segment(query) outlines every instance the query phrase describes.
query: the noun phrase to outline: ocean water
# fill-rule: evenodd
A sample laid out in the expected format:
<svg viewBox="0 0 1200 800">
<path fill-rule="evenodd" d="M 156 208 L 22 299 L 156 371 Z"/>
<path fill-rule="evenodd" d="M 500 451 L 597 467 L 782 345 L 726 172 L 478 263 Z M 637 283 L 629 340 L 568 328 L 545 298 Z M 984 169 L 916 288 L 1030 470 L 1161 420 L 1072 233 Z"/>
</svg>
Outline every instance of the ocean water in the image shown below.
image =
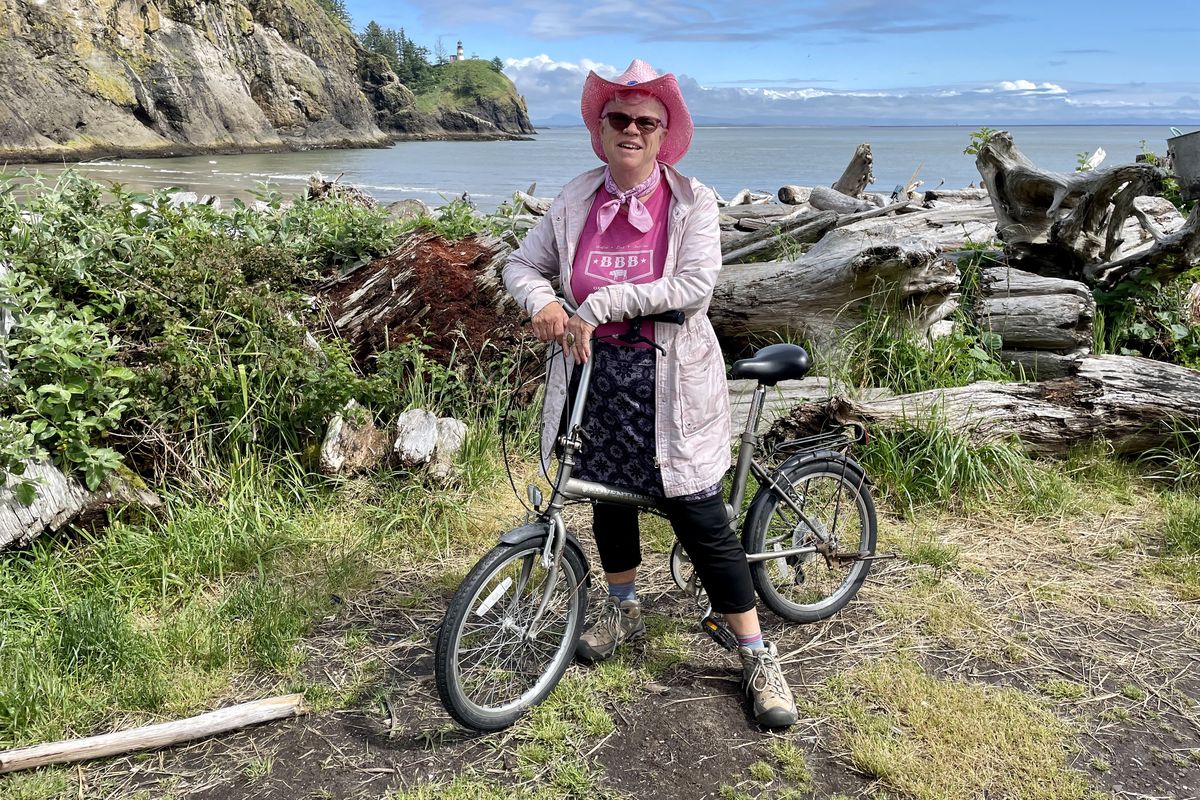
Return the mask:
<svg viewBox="0 0 1200 800">
<path fill-rule="evenodd" d="M 585 128 L 543 128 L 531 142 L 401 142 L 385 149 L 328 150 L 288 153 L 148 159 L 98 160 L 77 165 L 55 164 L 30 165 L 25 168 L 53 175 L 70 166 L 104 181 L 117 181 L 139 191 L 170 187 L 220 196 L 248 198 L 266 183 L 288 195 L 300 191 L 313 172 L 359 186 L 383 202 L 413 197 L 438 206 L 467 192 L 480 208 L 489 209 L 536 182 L 536 195 L 551 197 L 573 176 L 600 163 L 591 149 Z M 870 190 L 888 193 L 914 176 L 928 187 L 961 188 L 980 180 L 972 158 L 961 153 L 970 141 L 970 127 L 702 127 L 696 129 L 691 150 L 677 166 L 729 198 L 742 188 L 774 192 L 783 184 L 829 185 L 839 177 L 858 144 L 869 141 L 873 148 L 875 181 Z M 1030 126 L 1008 128 L 1022 152 L 1041 168 L 1070 172 L 1076 167 L 1077 154 L 1103 147 L 1108 155 L 1102 166 L 1133 162 L 1143 139 L 1151 149 L 1163 155 L 1169 131 L 1166 126 Z M 8 172 L 22 168 L 8 164 Z"/>
</svg>

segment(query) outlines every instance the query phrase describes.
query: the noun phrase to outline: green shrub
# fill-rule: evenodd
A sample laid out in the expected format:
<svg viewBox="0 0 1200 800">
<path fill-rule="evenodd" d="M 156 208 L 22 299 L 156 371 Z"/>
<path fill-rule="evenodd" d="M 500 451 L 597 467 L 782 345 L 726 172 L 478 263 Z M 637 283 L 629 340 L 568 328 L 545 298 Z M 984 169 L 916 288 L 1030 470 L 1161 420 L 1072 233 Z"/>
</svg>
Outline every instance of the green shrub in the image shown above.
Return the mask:
<svg viewBox="0 0 1200 800">
<path fill-rule="evenodd" d="M 81 474 L 92 488 L 128 454 L 159 471 L 201 453 L 229 452 L 251 445 L 295 453 L 322 431 L 326 420 L 362 387 L 343 341 L 306 335 L 326 328 L 305 294 L 315 283 L 355 267 L 391 249 L 401 229 L 385 213 L 336 197 L 315 201 L 300 198 L 286 204 L 277 193 L 264 192 L 254 208 L 240 201 L 225 212 L 204 204 L 173 204 L 169 193 L 136 194 L 114 185 L 106 198 L 102 185 L 68 171 L 51 186 L 38 179 L 22 188 L 28 199 L 19 203 L 11 183 L 0 185 L 0 247 L 11 269 L 0 286 L 3 304 L 15 314 L 16 326 L 1 344 L 12 368 L 11 381 L 0 394 L 0 471 L 17 472 L 21 461 L 46 452 L 62 470 Z"/>
<path fill-rule="evenodd" d="M 481 233 L 493 227 L 487 218 L 476 213 L 471 203 L 464 199 L 454 199 L 436 210 L 436 216 L 422 216 L 409 223 L 409 227 L 430 231 L 449 241 L 457 241 L 466 237 Z"/>
<path fill-rule="evenodd" d="M 1096 290 L 1097 313 L 1094 347 L 1095 351 L 1129 355 L 1138 355 L 1200 369 L 1200 329 L 1189 301 L 1189 289 L 1200 281 L 1200 268 L 1192 268 L 1165 282 L 1152 275 L 1146 274 L 1133 277 L 1109 291 Z"/>
</svg>

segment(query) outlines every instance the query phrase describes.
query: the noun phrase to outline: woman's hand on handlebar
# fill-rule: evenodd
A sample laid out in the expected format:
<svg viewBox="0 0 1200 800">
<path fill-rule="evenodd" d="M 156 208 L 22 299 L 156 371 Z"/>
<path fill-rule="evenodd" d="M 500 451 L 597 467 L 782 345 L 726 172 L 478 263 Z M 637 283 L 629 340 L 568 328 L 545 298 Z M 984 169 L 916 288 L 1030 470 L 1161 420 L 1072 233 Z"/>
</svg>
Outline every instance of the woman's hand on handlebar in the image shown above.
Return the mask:
<svg viewBox="0 0 1200 800">
<path fill-rule="evenodd" d="M 557 302 L 551 302 L 545 306 L 532 317 L 531 322 L 534 334 L 541 342 L 562 341 L 568 317 L 561 304 Z"/>
<path fill-rule="evenodd" d="M 531 322 L 534 334 L 540 341 L 547 342 L 556 341 L 566 350 L 571 351 L 574 358 L 579 364 L 587 361 L 591 352 L 591 341 L 594 331 L 594 327 L 577 317 L 569 317 L 559 302 L 550 302 L 532 317 Z"/>
<path fill-rule="evenodd" d="M 573 316 L 567 321 L 563 338 L 564 349 L 570 350 L 576 363 L 585 363 L 591 355 L 591 342 L 595 328 L 578 316 Z"/>
</svg>

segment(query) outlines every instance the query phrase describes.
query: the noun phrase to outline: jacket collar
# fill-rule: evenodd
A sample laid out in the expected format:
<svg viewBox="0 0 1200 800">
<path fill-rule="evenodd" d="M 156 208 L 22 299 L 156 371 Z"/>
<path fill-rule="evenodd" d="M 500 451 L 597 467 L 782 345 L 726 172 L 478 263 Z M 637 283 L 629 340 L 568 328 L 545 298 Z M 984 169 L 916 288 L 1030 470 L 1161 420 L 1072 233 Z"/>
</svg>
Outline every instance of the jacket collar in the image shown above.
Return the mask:
<svg viewBox="0 0 1200 800">
<path fill-rule="evenodd" d="M 590 205 L 595 194 L 603 186 L 604 166 L 586 172 L 569 182 L 563 189 L 564 198 L 569 208 L 573 209 L 584 203 Z M 690 179 L 682 174 L 672 166 L 663 164 L 664 176 L 672 192 L 675 207 L 679 209 L 689 209 L 695 202 L 695 193 Z"/>
</svg>

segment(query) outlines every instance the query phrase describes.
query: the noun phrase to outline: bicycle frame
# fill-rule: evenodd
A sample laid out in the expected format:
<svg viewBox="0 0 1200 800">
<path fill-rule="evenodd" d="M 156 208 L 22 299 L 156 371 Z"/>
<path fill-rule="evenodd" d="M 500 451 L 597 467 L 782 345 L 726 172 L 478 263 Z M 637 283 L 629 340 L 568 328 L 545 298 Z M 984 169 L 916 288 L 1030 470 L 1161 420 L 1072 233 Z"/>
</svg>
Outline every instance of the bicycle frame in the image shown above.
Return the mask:
<svg viewBox="0 0 1200 800">
<path fill-rule="evenodd" d="M 535 629 L 550 599 L 551 590 L 557 577 L 558 564 L 567 539 L 562 513 L 566 503 L 571 501 L 590 500 L 651 509 L 659 507 L 658 500 L 651 496 L 572 477 L 576 454 L 583 443 L 580 435 L 594 361 L 594 357 L 582 365 L 570 417 L 560 443 L 562 448 L 557 473 L 546 509 L 541 515 L 548 527 L 548 535 L 542 554 L 542 567 L 551 571 L 546 592 L 529 626 L 530 631 Z M 760 383 L 755 389 L 744 429 L 741 435 L 735 470 L 727 506 L 731 531 L 736 531 L 749 476 L 753 475 L 760 485 L 765 486 L 793 510 L 799 519 L 822 544 L 828 544 L 828 536 L 813 523 L 788 490 L 773 479 L 767 469 L 753 458 L 759 442 L 757 431 L 765 401 L 767 387 Z M 815 553 L 819 546 L 810 545 L 745 555 L 750 563 Z M 831 441 L 830 435 L 824 434 L 788 443 L 791 448 L 801 452 Z"/>
</svg>

